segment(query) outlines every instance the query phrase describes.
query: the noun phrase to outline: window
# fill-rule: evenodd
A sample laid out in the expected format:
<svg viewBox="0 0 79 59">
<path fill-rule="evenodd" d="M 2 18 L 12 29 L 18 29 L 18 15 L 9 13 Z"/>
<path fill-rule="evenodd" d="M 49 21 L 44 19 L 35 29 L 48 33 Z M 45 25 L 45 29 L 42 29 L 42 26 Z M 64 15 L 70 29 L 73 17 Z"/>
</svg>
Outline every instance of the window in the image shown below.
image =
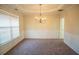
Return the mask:
<svg viewBox="0 0 79 59">
<path fill-rule="evenodd" d="M 19 17 L 18 16 L 14 16 L 3 13 L 0 13 L 0 44 L 2 44 L 10 41 L 18 37 L 20 33 L 19 32 Z"/>
<path fill-rule="evenodd" d="M 11 24 L 12 36 L 13 40 L 14 39 L 19 36 L 19 18 L 17 17 L 11 17 Z"/>
</svg>

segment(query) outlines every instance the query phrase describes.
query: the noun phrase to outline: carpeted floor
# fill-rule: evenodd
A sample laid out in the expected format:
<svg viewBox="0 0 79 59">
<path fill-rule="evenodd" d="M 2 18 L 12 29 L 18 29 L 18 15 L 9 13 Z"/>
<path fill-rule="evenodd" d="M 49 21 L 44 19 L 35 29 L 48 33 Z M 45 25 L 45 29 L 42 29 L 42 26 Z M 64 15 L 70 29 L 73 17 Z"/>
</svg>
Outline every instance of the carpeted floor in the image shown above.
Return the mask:
<svg viewBox="0 0 79 59">
<path fill-rule="evenodd" d="M 78 54 L 76 53 L 64 43 L 62 39 L 25 39 L 16 46 L 12 49 L 5 54 L 7 55 L 74 55 Z"/>
</svg>

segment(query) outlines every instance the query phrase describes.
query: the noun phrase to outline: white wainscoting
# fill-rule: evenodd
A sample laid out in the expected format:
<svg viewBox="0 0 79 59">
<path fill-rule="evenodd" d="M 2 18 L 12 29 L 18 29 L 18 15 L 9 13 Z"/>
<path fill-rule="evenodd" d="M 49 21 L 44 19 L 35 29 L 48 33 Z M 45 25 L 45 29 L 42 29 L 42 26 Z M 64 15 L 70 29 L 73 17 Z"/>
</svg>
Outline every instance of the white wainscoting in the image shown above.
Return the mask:
<svg viewBox="0 0 79 59">
<path fill-rule="evenodd" d="M 54 30 L 26 30 L 25 37 L 26 38 L 35 38 L 46 39 L 44 38 L 49 39 L 53 39 L 51 38 L 55 39 L 58 39 L 59 37 L 59 32 L 58 32 Z"/>
<path fill-rule="evenodd" d="M 73 35 L 67 32 L 65 32 L 64 35 L 64 42 L 77 53 L 79 54 L 79 35 Z"/>
</svg>

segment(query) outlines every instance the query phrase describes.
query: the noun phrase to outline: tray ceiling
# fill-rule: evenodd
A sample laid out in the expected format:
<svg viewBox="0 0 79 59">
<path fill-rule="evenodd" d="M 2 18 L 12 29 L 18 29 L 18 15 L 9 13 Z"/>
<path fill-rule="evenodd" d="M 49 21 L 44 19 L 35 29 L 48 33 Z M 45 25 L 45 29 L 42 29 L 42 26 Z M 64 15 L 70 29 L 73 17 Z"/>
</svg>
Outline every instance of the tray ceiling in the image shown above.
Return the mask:
<svg viewBox="0 0 79 59">
<path fill-rule="evenodd" d="M 3 4 L 5 5 L 0 5 L 0 6 L 11 9 L 14 9 L 24 13 L 40 13 L 40 4 Z M 63 4 L 42 4 L 41 9 L 42 13 L 44 13 L 56 11 L 62 8 L 63 6 Z"/>
</svg>

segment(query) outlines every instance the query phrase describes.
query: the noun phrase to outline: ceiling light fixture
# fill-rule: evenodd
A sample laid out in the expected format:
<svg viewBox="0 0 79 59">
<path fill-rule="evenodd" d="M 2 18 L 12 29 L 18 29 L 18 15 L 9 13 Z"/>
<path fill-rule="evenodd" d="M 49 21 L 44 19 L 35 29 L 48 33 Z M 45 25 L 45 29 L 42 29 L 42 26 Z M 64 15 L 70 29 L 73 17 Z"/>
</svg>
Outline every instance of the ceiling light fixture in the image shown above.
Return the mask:
<svg viewBox="0 0 79 59">
<path fill-rule="evenodd" d="M 42 17 L 42 4 L 38 5 L 40 6 L 40 15 L 39 13 L 40 17 L 36 17 L 34 18 L 40 22 L 38 23 L 43 23 L 44 20 L 45 22 L 46 17 Z"/>
</svg>

